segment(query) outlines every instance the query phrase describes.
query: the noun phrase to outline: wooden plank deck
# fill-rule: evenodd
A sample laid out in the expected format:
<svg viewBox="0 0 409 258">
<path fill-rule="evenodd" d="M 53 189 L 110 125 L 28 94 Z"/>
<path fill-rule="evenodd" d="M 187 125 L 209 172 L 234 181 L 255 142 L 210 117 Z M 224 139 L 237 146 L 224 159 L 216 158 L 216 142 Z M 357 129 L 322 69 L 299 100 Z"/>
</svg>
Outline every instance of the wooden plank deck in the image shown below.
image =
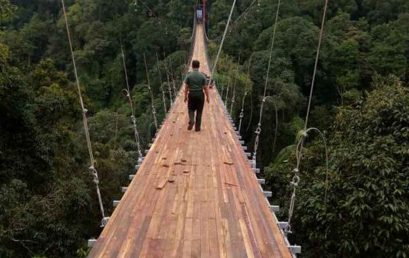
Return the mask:
<svg viewBox="0 0 409 258">
<path fill-rule="evenodd" d="M 224 111 L 223 105 L 215 88 L 210 91 L 211 102 L 205 105 L 201 132 L 187 131 L 188 116 L 182 93 L 178 97 L 145 159 L 90 253 L 90 257 L 232 257 L 292 257 L 269 209 L 268 205 L 234 131 Z M 193 57 L 201 62 L 201 70 L 206 73 L 210 73 L 206 60 L 206 52 L 202 26 L 198 24 Z"/>
</svg>

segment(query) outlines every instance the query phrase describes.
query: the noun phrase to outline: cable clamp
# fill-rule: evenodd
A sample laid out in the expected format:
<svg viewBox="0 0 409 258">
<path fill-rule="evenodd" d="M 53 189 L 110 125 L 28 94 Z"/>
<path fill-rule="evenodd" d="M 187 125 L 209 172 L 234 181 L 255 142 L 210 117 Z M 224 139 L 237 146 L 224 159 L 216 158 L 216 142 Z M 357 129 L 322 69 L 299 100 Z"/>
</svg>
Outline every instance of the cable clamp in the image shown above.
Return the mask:
<svg viewBox="0 0 409 258">
<path fill-rule="evenodd" d="M 300 177 L 297 175 L 295 175 L 292 180 L 291 183 L 291 185 L 296 186 L 298 186 L 300 181 Z"/>
<path fill-rule="evenodd" d="M 286 235 L 294 233 L 292 231 L 292 230 L 291 226 L 288 222 L 285 228 L 284 227 L 284 232 Z"/>
<path fill-rule="evenodd" d="M 130 97 L 129 91 L 126 89 L 122 89 L 122 93 L 127 97 Z"/>
<path fill-rule="evenodd" d="M 258 136 L 261 132 L 261 127 L 258 127 L 255 132 Z"/>
<path fill-rule="evenodd" d="M 111 217 L 105 217 L 101 220 L 101 223 L 100 227 L 102 228 L 106 226 L 110 218 Z"/>
</svg>

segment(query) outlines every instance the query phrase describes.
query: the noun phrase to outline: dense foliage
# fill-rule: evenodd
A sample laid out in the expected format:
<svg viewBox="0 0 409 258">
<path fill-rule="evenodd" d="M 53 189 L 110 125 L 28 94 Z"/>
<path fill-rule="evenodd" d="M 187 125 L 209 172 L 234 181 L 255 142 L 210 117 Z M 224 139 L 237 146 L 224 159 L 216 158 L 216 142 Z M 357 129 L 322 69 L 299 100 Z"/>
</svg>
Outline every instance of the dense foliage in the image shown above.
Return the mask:
<svg viewBox="0 0 409 258">
<path fill-rule="evenodd" d="M 375 88 L 362 103 L 355 106 L 339 107 L 331 132 L 328 136 L 330 149 L 330 161 L 329 172 L 325 166 L 325 150 L 320 142 L 309 145 L 304 154 L 305 161 L 302 167 L 302 181 L 298 195 L 295 224 L 295 241 L 303 242 L 309 256 L 316 257 L 325 253 L 327 257 L 407 257 L 409 245 L 409 233 L 408 229 L 409 221 L 408 163 L 408 121 L 409 89 L 400 85 L 395 77 L 373 83 Z M 273 165 L 267 168 L 266 172 L 273 186 L 279 192 L 286 192 L 279 184 L 290 180 L 291 175 L 287 172 L 293 168 L 294 164 L 287 152 L 283 152 Z M 274 199 L 285 207 L 288 205 L 285 199 L 279 197 Z M 328 182 L 324 179 L 328 176 Z"/>
<path fill-rule="evenodd" d="M 312 134 L 308 137 L 301 167 L 301 182 L 298 192 L 291 241 L 302 245 L 304 257 L 409 257 L 409 159 L 408 155 L 409 135 L 409 2 L 405 0 L 344 0 L 330 1 L 309 126 L 318 127 L 325 133 L 329 148 L 329 171 L 325 167 L 325 153 L 321 140 Z M 92 178 L 88 170 L 89 162 L 60 1 L 39 1 L 0 0 L 0 257 L 83 257 L 87 255 L 86 240 L 99 234 L 100 215 Z M 125 52 L 127 71 L 142 143 L 146 147 L 154 132 L 150 98 L 144 64 L 145 57 L 159 120 L 164 117 L 161 88 L 166 90 L 166 104 L 169 108 L 169 97 L 180 84 L 191 44 L 193 7 L 196 1 L 129 1 L 78 0 L 66 1 L 67 10 L 85 103 L 88 110 L 91 137 L 101 181 L 102 197 L 108 213 L 112 211 L 111 200 L 120 195 L 119 186 L 126 184 L 127 176 L 138 158 L 130 118 L 131 111 L 121 90 L 126 87 L 122 64 L 121 45 Z M 272 201 L 282 206 L 281 218 L 286 219 L 290 190 L 289 184 L 295 164 L 294 145 L 303 126 L 322 14 L 323 0 L 290 0 L 282 1 L 270 74 L 267 86 L 267 98 L 263 113 L 261 139 L 257 160 L 268 181 L 267 187 L 275 193 Z M 242 0 L 237 3 L 216 76 L 219 89 L 233 117 L 238 120 L 244 93 L 244 118 L 241 132 L 252 149 L 265 79 L 277 0 Z M 216 0 L 209 3 L 209 51 L 214 56 L 224 30 L 232 1 Z"/>
</svg>

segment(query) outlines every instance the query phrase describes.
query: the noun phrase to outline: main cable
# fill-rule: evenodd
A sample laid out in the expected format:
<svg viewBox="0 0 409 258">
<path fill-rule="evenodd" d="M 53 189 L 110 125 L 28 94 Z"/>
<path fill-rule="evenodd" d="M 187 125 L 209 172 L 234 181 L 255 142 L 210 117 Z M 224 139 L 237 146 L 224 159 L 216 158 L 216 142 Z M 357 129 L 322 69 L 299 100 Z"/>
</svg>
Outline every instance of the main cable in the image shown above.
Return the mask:
<svg viewBox="0 0 409 258">
<path fill-rule="evenodd" d="M 157 52 L 156 53 L 156 57 L 157 67 L 159 78 L 160 87 L 162 94 L 162 98 L 164 109 L 165 114 L 167 113 L 167 109 L 166 102 L 165 92 L 163 86 L 162 78 L 162 74 L 160 70 L 159 62 L 159 58 Z"/>
<path fill-rule="evenodd" d="M 262 120 L 263 114 L 264 105 L 266 101 L 266 95 L 269 78 L 270 71 L 272 60 L 273 51 L 275 42 L 276 32 L 279 15 L 281 0 L 278 0 L 277 8 L 276 12 L 275 21 L 273 28 L 273 32 L 270 49 L 269 56 L 269 60 L 267 69 L 265 82 L 264 87 L 263 98 L 260 106 L 259 119 L 257 127 L 255 131 L 256 136 L 254 146 L 252 161 L 252 165 L 255 169 L 256 163 L 257 153 L 259 142 L 261 131 Z"/>
<path fill-rule="evenodd" d="M 138 132 L 136 119 L 135 114 L 132 97 L 131 96 L 129 83 L 126 65 L 125 59 L 125 55 L 123 49 L 122 42 L 121 44 L 121 49 L 122 61 L 126 83 L 127 89 L 122 90 L 125 92 L 125 93 L 129 103 L 131 110 L 131 120 L 133 125 L 135 141 L 137 145 L 137 149 L 139 158 L 138 161 L 141 162 L 143 158 L 142 150 L 141 149 L 139 132 Z"/>
<path fill-rule="evenodd" d="M 87 145 L 90 161 L 90 165 L 89 169 L 94 177 L 93 180 L 96 186 L 97 195 L 100 209 L 102 217 L 101 226 L 104 227 L 108 221 L 108 217 L 106 217 L 99 186 L 99 181 L 98 172 L 95 167 L 96 162 L 93 153 L 88 124 L 88 120 L 86 115 L 88 111 L 85 107 L 82 96 L 81 91 L 80 83 L 78 75 L 77 69 L 70 32 L 68 22 L 65 6 L 64 0 L 61 0 L 63 12 L 66 28 L 67 34 L 71 55 L 74 71 L 78 93 L 79 98 L 82 111 L 82 117 L 84 130 L 86 138 Z"/>
<path fill-rule="evenodd" d="M 319 38 L 315 60 L 314 68 L 311 86 L 308 104 L 306 117 L 304 126 L 304 130 L 302 132 L 301 137 L 297 145 L 296 150 L 296 168 L 292 170 L 294 174 L 291 183 L 293 189 L 290 200 L 290 204 L 288 214 L 287 228 L 285 230 L 286 234 L 291 232 L 291 223 L 295 207 L 296 193 L 297 188 L 300 182 L 300 165 L 302 157 L 302 152 L 305 141 L 309 131 L 316 128 L 307 129 L 309 116 L 316 77 L 317 69 L 319 60 L 320 52 L 323 36 L 324 28 L 328 6 L 328 0 L 325 0 L 324 10 L 323 13 L 320 31 Z M 328 176 L 328 155 L 326 150 L 327 169 L 326 176 L 326 187 L 325 194 L 324 198 L 326 203 L 327 196 Z M 324 139 L 325 149 L 327 149 L 325 139 L 321 133 L 322 138 Z M 320 132 L 317 128 L 318 132 Z"/>
<path fill-rule="evenodd" d="M 154 103 L 154 98 L 152 90 L 150 83 L 149 73 L 147 64 L 145 52 L 143 55 L 144 59 L 145 69 L 146 74 L 147 84 L 149 91 L 151 99 L 151 106 L 154 122 L 154 124 L 157 132 L 158 128 L 158 123 L 156 115 L 156 109 Z"/>
<path fill-rule="evenodd" d="M 225 29 L 224 33 L 223 34 L 222 40 L 219 47 L 215 62 L 213 65 L 211 74 L 211 78 L 210 78 L 212 81 L 215 72 L 216 70 L 217 65 L 224 43 L 228 30 L 229 26 L 236 3 L 237 0 L 234 0 L 231 8 L 227 23 Z"/>
</svg>

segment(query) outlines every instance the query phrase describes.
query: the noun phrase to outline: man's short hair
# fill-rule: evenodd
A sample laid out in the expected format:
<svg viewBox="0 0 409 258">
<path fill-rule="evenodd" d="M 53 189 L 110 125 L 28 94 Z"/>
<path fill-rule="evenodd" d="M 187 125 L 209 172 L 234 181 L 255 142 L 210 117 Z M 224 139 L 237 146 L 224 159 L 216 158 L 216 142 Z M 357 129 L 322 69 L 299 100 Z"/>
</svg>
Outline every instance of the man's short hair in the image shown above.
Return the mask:
<svg viewBox="0 0 409 258">
<path fill-rule="evenodd" d="M 197 60 L 193 60 L 192 63 L 192 68 L 194 69 L 198 69 L 200 66 L 200 62 Z"/>
</svg>

